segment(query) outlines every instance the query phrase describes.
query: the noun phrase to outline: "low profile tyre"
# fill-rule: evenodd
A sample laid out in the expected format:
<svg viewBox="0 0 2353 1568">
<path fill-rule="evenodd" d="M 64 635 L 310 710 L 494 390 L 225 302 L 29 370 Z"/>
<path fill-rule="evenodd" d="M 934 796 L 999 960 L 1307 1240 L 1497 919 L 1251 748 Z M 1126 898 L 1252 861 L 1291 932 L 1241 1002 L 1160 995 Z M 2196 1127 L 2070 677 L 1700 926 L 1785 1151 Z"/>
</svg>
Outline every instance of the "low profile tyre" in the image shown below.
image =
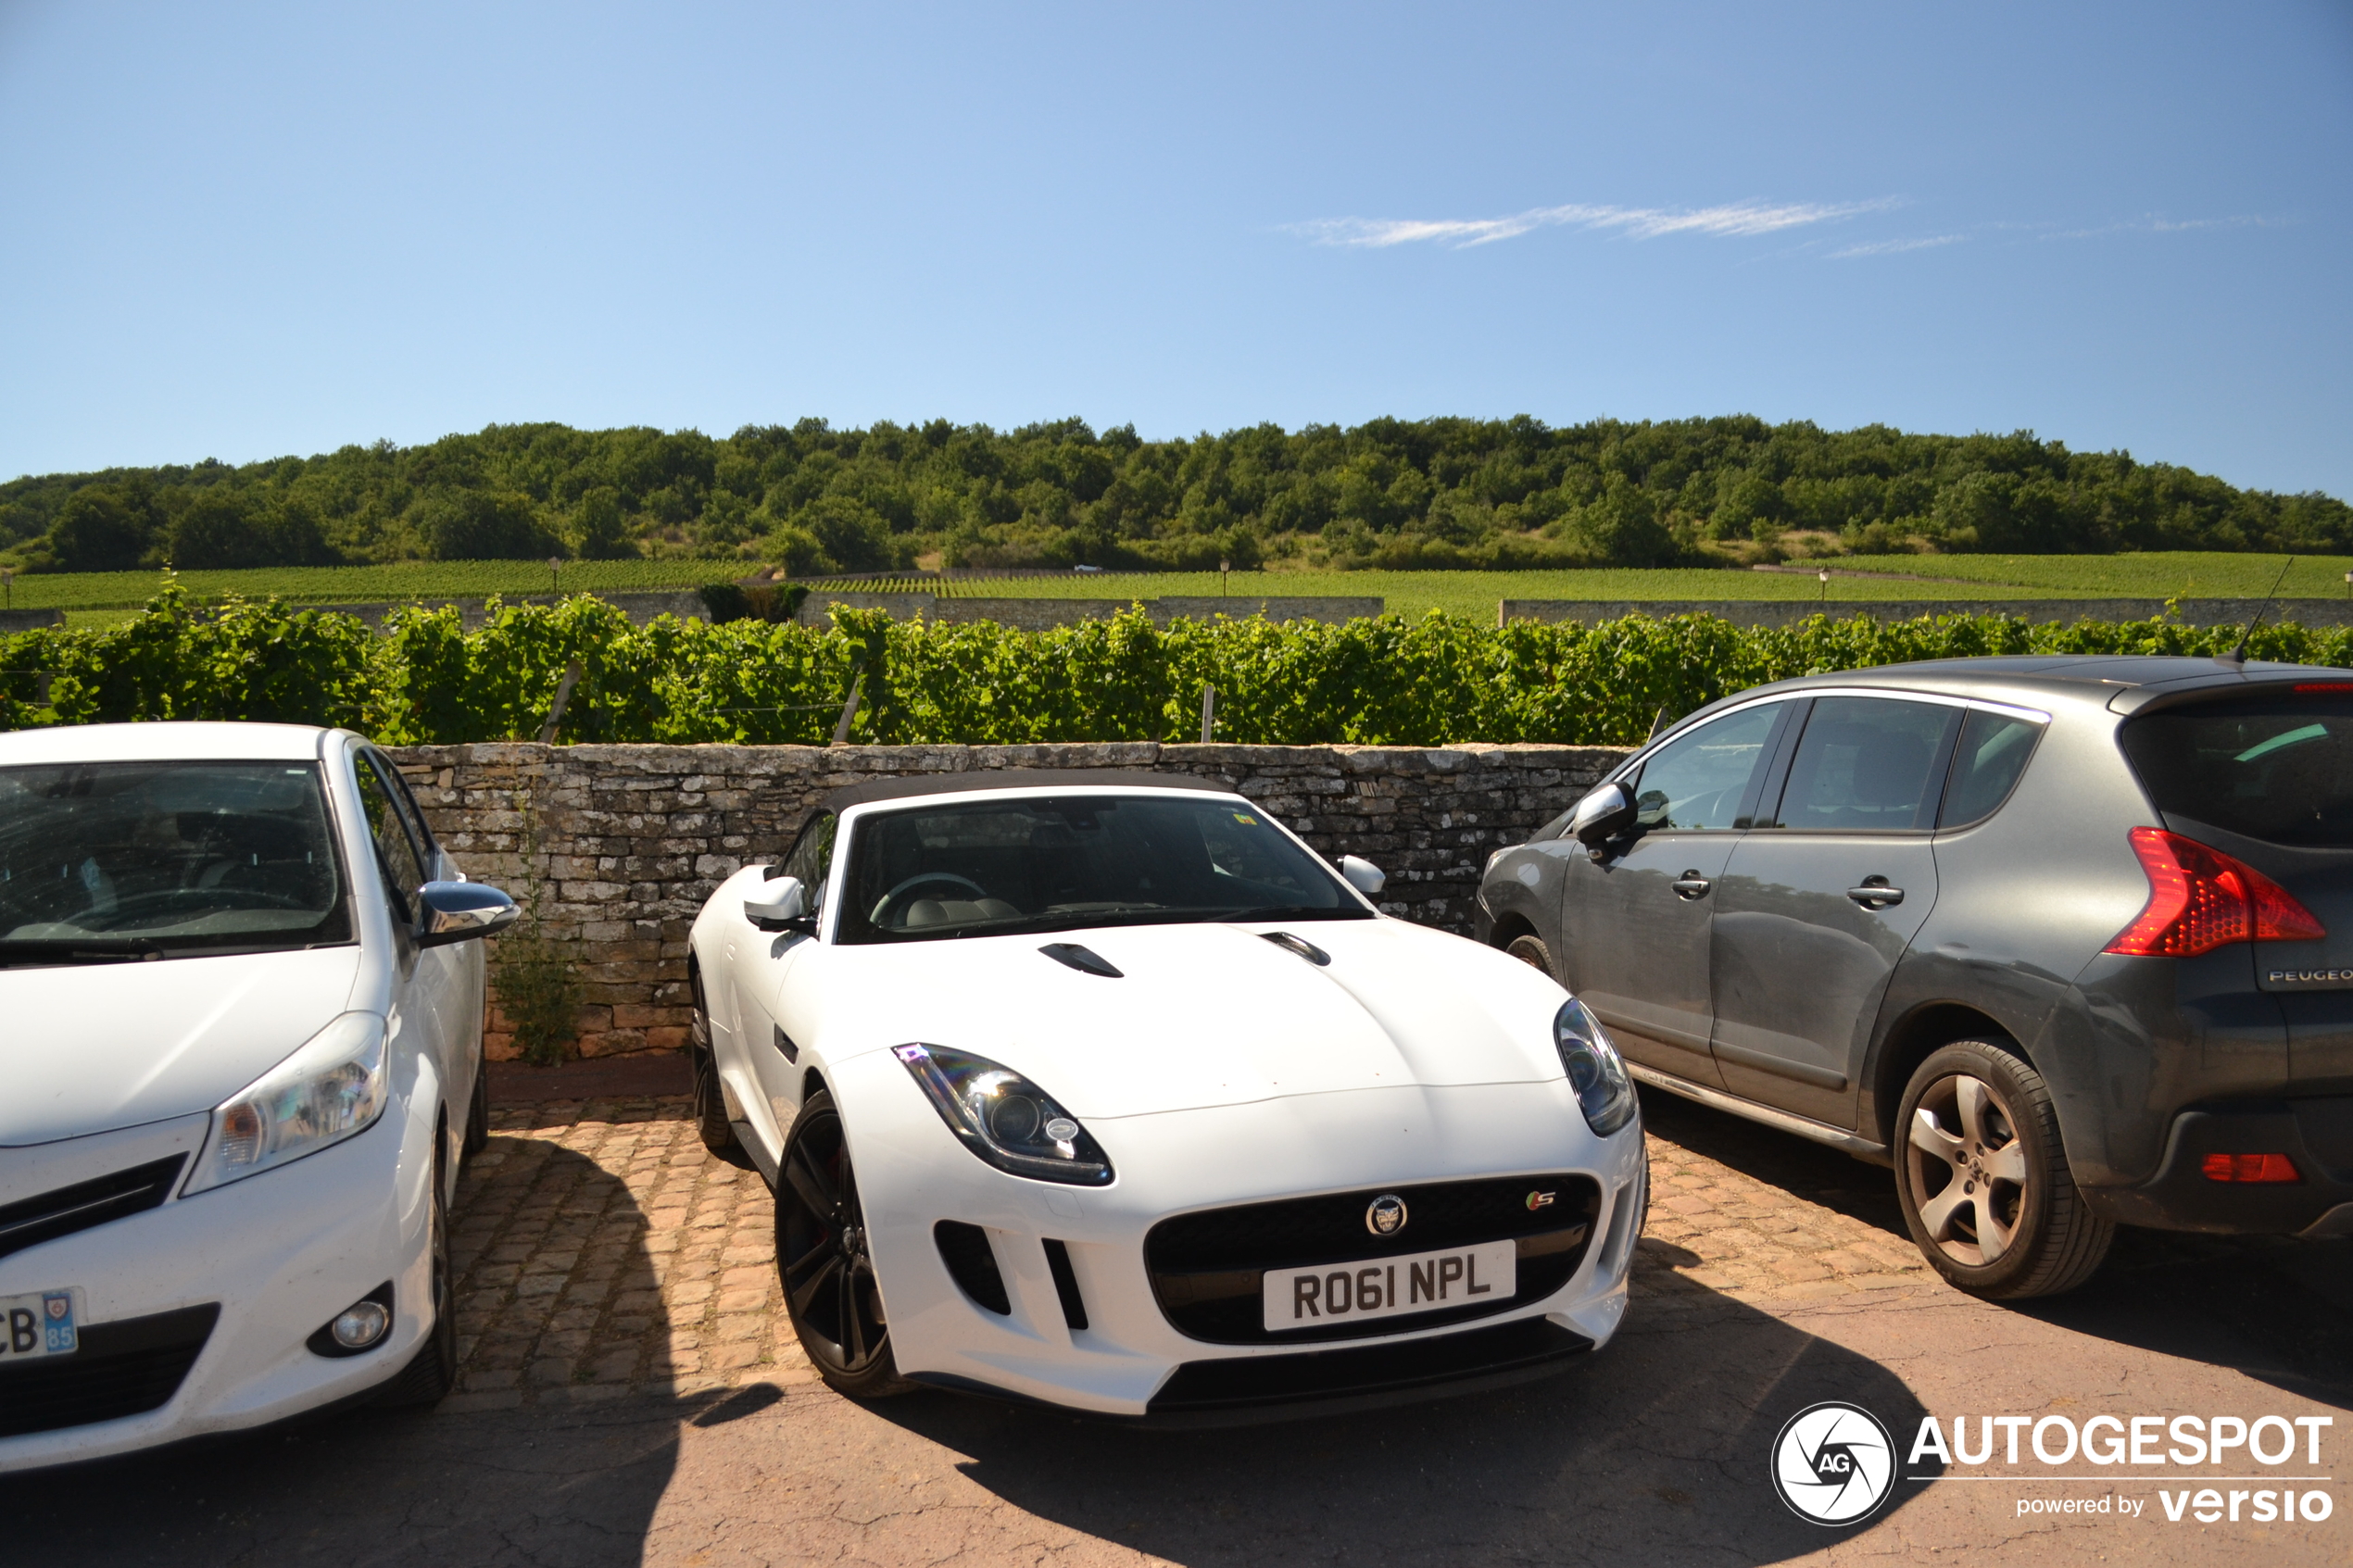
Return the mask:
<svg viewBox="0 0 2353 1568">
<path fill-rule="evenodd" d="M 444 1398 L 454 1386 L 459 1367 L 458 1338 L 446 1193 L 446 1161 L 436 1149 L 429 1218 L 433 1324 L 407 1367 L 384 1388 L 379 1402 L 394 1406 L 430 1406 Z"/>
<path fill-rule="evenodd" d="M 800 1344 L 824 1380 L 839 1393 L 861 1399 L 910 1392 L 915 1386 L 898 1375 L 841 1117 L 827 1092 L 811 1094 L 786 1135 L 775 1192 L 776 1257 L 787 1310 Z"/>
<path fill-rule="evenodd" d="M 1914 1073 L 1899 1104 L 1895 1172 L 1899 1198 L 1912 1237 L 1931 1264 L 1957 1288 L 1987 1299 L 2016 1299 L 2063 1293 L 2082 1285 L 2099 1268 L 2113 1240 L 2114 1224 L 2090 1211 L 2071 1177 L 2049 1091 L 2036 1070 L 2003 1044 L 1968 1039 L 1937 1049 Z"/>
<path fill-rule="evenodd" d="M 727 1162 L 748 1169 L 751 1164 L 736 1137 L 729 1117 L 717 1070 L 704 994 L 698 972 L 690 972 L 691 1005 L 687 1049 L 693 1073 L 693 1095 L 698 1134 L 705 1148 Z"/>
<path fill-rule="evenodd" d="M 1532 935 L 1523 935 L 1511 941 L 1503 950 L 1509 956 L 1529 965 L 1557 980 L 1557 972 L 1553 964 L 1547 946 L 1538 937 Z"/>
</svg>

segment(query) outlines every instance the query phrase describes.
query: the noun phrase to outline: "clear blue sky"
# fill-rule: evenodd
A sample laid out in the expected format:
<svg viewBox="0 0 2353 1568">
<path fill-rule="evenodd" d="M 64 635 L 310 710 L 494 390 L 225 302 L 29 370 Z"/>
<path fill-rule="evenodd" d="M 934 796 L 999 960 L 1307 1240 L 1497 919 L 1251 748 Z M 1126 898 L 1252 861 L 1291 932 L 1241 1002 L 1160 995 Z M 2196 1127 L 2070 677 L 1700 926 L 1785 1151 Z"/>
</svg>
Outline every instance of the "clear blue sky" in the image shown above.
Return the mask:
<svg viewBox="0 0 2353 1568">
<path fill-rule="evenodd" d="M 1528 412 L 1552 423 L 1734 412 L 1950 432 L 2012 429 L 2195 466 L 2244 484 L 2353 495 L 2353 7 L 2344 4 L 2038 6 L 1089 6 L 130 5 L 0 0 L 0 474 L 287 454 L 534 420 L 728 430 L 804 417 L 1021 423 L 1072 415 L 1159 437 L 1250 424 Z"/>
</svg>

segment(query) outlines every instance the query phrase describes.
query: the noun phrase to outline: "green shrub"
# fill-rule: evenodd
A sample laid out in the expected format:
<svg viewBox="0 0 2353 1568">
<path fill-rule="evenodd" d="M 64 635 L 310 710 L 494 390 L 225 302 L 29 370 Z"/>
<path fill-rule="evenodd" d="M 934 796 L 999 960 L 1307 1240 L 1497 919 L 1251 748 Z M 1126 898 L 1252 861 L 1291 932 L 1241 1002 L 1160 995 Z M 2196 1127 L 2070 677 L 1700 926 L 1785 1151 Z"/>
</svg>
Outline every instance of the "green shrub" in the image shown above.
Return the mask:
<svg viewBox="0 0 2353 1568">
<path fill-rule="evenodd" d="M 201 608 L 170 587 L 137 618 L 105 631 L 44 630 L 0 639 L 0 727 L 173 718 L 263 719 L 349 725 L 390 745 L 535 738 L 570 660 L 584 670 L 558 732 L 563 741 L 824 745 L 854 682 L 863 681 L 852 740 L 875 743 L 1026 743 L 1196 738 L 1202 685 L 1217 687 L 1218 740 L 1246 743 L 1448 744 L 1479 741 L 1619 745 L 1642 739 L 1662 707 L 1673 715 L 1761 682 L 1819 671 L 1968 655 L 2028 653 L 2218 654 L 2236 644 L 2239 627 L 2192 628 L 2170 620 L 2045 626 L 2006 616 L 1947 616 L 1893 621 L 1817 615 L 1790 627 L 1749 629 L 1706 615 L 1494 627 L 1435 612 L 1416 621 L 1390 616 L 1334 624 L 1217 619 L 1155 627 L 1140 611 L 1033 633 L 988 622 L 894 621 L 879 610 L 837 609 L 830 628 L 749 618 L 719 622 L 662 617 L 640 628 L 610 605 L 583 595 L 551 605 L 497 605 L 484 626 L 467 633 L 456 609 L 402 609 L 380 636 L 353 617 L 238 600 Z M 2353 628 L 2261 627 L 2251 657 L 2339 666 L 2353 662 Z"/>
</svg>

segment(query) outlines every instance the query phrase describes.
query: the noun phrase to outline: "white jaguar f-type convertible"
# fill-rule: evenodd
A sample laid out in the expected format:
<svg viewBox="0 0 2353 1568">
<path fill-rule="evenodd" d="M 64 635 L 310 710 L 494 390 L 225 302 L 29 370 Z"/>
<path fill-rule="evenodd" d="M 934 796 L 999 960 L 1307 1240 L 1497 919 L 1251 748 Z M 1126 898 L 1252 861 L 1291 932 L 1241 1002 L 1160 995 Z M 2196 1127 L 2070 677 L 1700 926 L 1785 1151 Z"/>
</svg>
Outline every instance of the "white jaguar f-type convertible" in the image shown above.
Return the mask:
<svg viewBox="0 0 2353 1568">
<path fill-rule="evenodd" d="M 1638 1101 L 1614 1048 L 1591 1013 L 1539 971 L 1468 941 L 1381 915 L 1359 889 L 1379 890 L 1379 872 L 1352 858 L 1340 874 L 1245 797 L 1184 776 L 1005 771 L 868 784 L 838 792 L 811 815 L 782 864 L 747 866 L 714 893 L 692 928 L 697 1084 L 704 1140 L 762 1173 L 776 1193 L 778 1268 L 799 1342 L 829 1384 L 862 1398 L 927 1385 L 1170 1424 L 1258 1419 L 1499 1386 L 1554 1370 L 1604 1343 L 1618 1323 L 1647 1193 Z"/>
</svg>

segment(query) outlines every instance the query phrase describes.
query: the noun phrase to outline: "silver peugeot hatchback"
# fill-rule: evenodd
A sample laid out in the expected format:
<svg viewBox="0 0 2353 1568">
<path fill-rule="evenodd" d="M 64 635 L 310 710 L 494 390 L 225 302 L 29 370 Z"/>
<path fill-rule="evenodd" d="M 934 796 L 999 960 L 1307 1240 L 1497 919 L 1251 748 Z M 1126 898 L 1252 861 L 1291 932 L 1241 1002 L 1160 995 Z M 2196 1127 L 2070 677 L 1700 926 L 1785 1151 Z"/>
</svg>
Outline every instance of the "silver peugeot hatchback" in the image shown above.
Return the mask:
<svg viewBox="0 0 2353 1568">
<path fill-rule="evenodd" d="M 2211 1232 L 2353 1234 L 2353 671 L 2188 658 L 2012 657 L 1920 663 L 1774 683 L 1707 706 L 1653 740 L 1563 816 L 1491 859 L 1481 883 L 1480 935 L 1554 974 L 1601 1016 L 1640 1081 L 1891 1165 L 1908 1228 L 1930 1262 L 1958 1287 L 1992 1298 L 2072 1289 L 2098 1268 L 2119 1223 Z"/>
</svg>

